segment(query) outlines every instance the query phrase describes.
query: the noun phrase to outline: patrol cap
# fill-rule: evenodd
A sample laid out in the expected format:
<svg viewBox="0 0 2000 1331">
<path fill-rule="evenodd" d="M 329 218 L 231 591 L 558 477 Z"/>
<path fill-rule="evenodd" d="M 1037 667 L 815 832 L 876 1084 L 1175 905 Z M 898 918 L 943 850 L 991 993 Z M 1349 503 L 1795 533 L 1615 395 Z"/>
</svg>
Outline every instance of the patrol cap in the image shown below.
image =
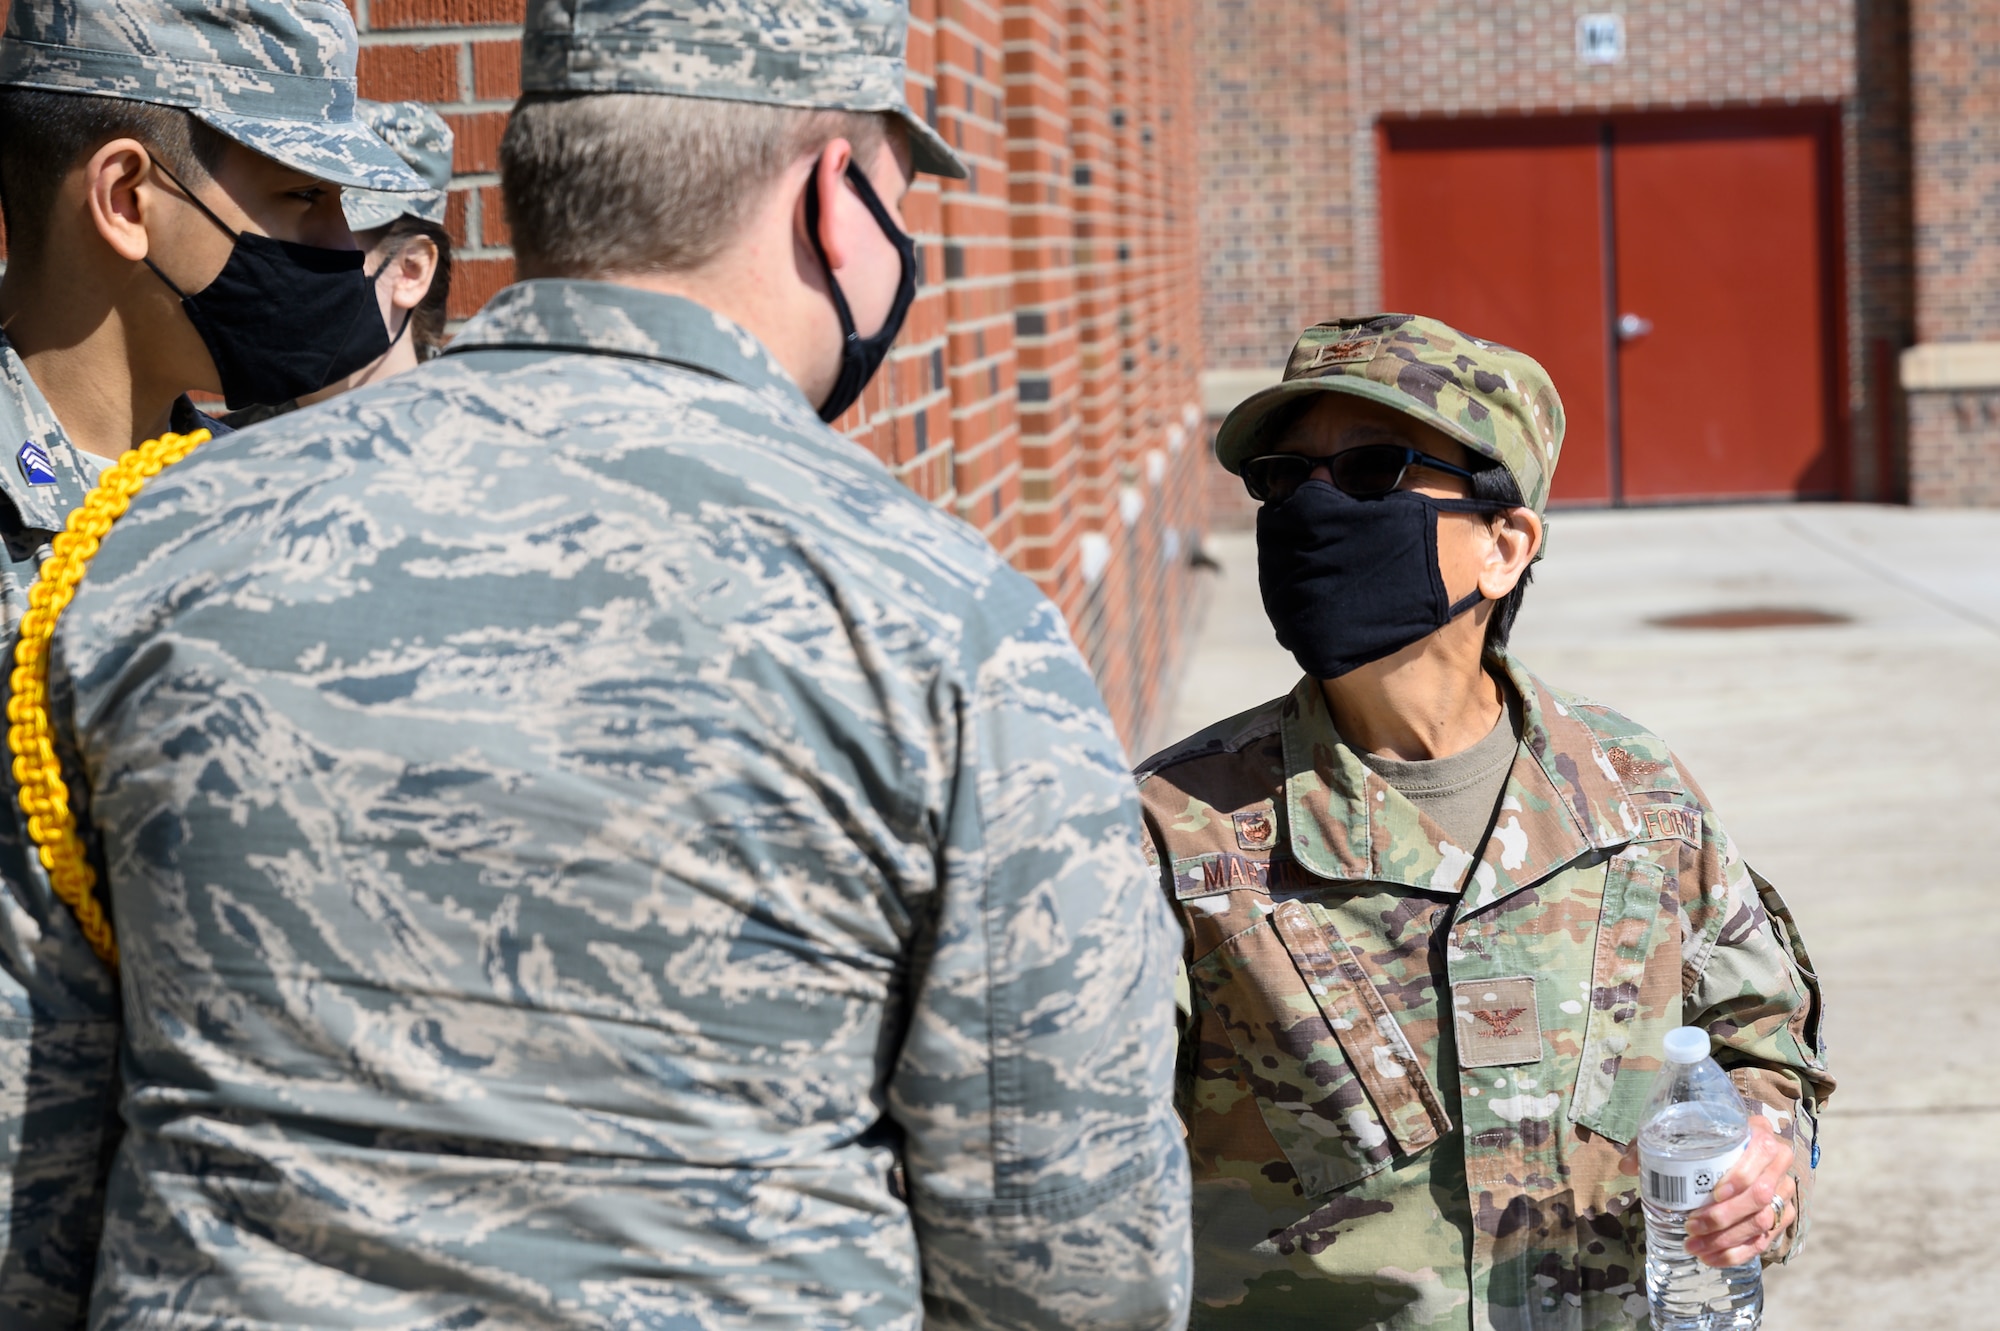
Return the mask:
<svg viewBox="0 0 2000 1331">
<path fill-rule="evenodd" d="M 908 107 L 905 92 L 906 0 L 672 0 L 529 0 L 522 49 L 522 86 L 525 93 L 656 93 L 783 106 L 897 114 L 908 129 L 915 170 L 953 178 L 967 177 L 967 168 L 934 129 Z"/>
<path fill-rule="evenodd" d="M 453 132 L 439 115 L 422 102 L 410 101 L 385 103 L 362 99 L 357 104 L 357 117 L 404 160 L 427 186 L 419 193 L 393 193 L 356 189 L 343 190 L 340 202 L 349 228 L 357 233 L 384 226 L 405 214 L 433 223 L 442 223 L 446 212 L 446 193 L 452 174 Z"/>
<path fill-rule="evenodd" d="M 352 17 L 338 0 L 13 0 L 0 46 L 0 85 L 143 102 L 183 109 L 240 145 L 325 182 L 402 193 L 421 189 L 423 181 L 355 116 L 358 41 Z"/>
<path fill-rule="evenodd" d="M 1317 392 L 1343 393 L 1384 404 L 1434 428 L 1479 455 L 1496 461 L 1512 474 L 1528 507 L 1544 511 L 1565 428 L 1564 408 L 1548 374 L 1536 360 L 1514 349 L 1464 334 L 1435 319 L 1404 314 L 1379 314 L 1317 324 L 1301 334 L 1292 351 L 1280 383 L 1250 396 L 1229 413 L 1219 429 L 1215 447 L 1219 462 L 1234 474 L 1245 459 L 1270 451 L 1275 432 L 1290 417 L 1285 409 Z"/>
</svg>

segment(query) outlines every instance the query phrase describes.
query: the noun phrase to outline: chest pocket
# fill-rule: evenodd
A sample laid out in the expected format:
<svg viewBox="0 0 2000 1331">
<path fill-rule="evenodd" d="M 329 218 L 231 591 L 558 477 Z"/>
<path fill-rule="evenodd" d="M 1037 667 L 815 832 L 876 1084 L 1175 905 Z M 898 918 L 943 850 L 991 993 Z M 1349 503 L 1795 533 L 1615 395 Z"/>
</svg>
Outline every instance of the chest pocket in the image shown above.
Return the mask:
<svg viewBox="0 0 2000 1331">
<path fill-rule="evenodd" d="M 1268 867 L 1228 856 L 1220 874 L 1212 862 L 1176 867 L 1176 896 L 1194 941 L 1190 980 L 1217 1023 L 1226 1031 L 1236 1066 L 1228 1070 L 1248 1083 L 1264 1122 L 1309 1196 L 1339 1189 L 1381 1169 L 1397 1156 L 1424 1150 L 1451 1127 L 1438 1096 L 1393 1016 L 1343 939 L 1331 928 L 1322 928 L 1300 900 L 1273 900 L 1267 886 Z"/>
<path fill-rule="evenodd" d="M 1579 1076 L 1572 1102 L 1572 1120 L 1624 1146 L 1634 1138 L 1660 1062 L 1658 1054 L 1666 1031 L 1680 1022 L 1679 947 L 1666 959 L 1654 958 L 1655 939 L 1677 921 L 1677 881 L 1667 868 L 1651 859 L 1627 856 L 1610 859 L 1596 938 Z M 1661 842 L 1659 853 L 1673 857 L 1675 842 Z"/>
</svg>

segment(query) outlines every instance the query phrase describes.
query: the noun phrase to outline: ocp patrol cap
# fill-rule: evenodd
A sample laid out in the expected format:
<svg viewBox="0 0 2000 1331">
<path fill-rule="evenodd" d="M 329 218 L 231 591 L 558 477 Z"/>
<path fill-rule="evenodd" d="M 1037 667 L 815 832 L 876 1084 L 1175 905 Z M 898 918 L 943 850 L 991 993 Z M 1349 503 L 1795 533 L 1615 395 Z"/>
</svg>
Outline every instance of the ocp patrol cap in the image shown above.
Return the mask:
<svg viewBox="0 0 2000 1331">
<path fill-rule="evenodd" d="M 447 206 L 446 194 L 451 178 L 454 135 L 447 123 L 430 107 L 416 100 L 387 103 L 363 99 L 357 103 L 357 117 L 395 151 L 421 178 L 426 188 L 418 193 L 395 193 L 355 189 L 343 190 L 340 201 L 349 228 L 357 233 L 382 227 L 405 215 L 433 223 L 443 223 Z"/>
<path fill-rule="evenodd" d="M 349 11 L 336 0 L 13 0 L 0 46 L 0 85 L 149 103 L 182 109 L 244 147 L 315 178 L 339 185 L 395 192 L 420 191 L 424 182 L 355 116 L 358 37 Z"/>
<path fill-rule="evenodd" d="M 967 168 L 937 132 L 908 106 L 905 95 L 905 47 L 909 15 L 906 0 L 706 0 L 698 5 L 675 0 L 529 0 L 522 50 L 522 86 L 525 93 L 654 93 L 801 108 L 896 114 L 908 130 L 915 170 L 955 178 L 967 177 Z"/>
<path fill-rule="evenodd" d="M 1404 314 L 1381 314 L 1320 323 L 1302 332 L 1291 353 L 1281 382 L 1242 401 L 1222 422 L 1215 445 L 1219 462 L 1234 474 L 1245 459 L 1270 451 L 1294 407 L 1318 393 L 1339 393 L 1379 402 L 1432 427 L 1479 455 L 1496 461 L 1512 475 L 1527 505 L 1540 514 L 1545 508 L 1564 433 L 1564 408 L 1548 374 L 1534 358 L 1504 345 L 1469 336 L 1435 319 Z"/>
</svg>

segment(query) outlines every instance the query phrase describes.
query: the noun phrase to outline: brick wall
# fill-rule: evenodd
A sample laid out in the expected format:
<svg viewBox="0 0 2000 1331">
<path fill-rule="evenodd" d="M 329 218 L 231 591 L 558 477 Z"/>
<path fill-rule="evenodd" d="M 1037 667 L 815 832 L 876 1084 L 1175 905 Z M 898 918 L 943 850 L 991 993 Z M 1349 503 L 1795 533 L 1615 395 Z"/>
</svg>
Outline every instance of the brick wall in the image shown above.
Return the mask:
<svg viewBox="0 0 2000 1331">
<path fill-rule="evenodd" d="M 1986 0 L 1909 0 L 1914 322 L 1919 343 L 2000 343 L 2000 10 Z M 1910 497 L 1916 503 L 2000 503 L 2000 349 L 1988 347 L 1988 364 L 1953 387 L 1911 393 L 1907 437 Z"/>
<path fill-rule="evenodd" d="M 360 95 L 377 100 L 422 100 L 436 107 L 455 131 L 454 178 L 446 222 L 454 243 L 451 317 L 466 318 L 512 278 L 512 263 L 498 187 L 498 147 L 509 107 L 518 93 L 520 0 L 350 0 L 364 44 L 358 70 Z"/>
<path fill-rule="evenodd" d="M 1194 589 L 1191 559 L 1206 525 L 1198 401 L 1201 358 L 1194 94 L 1195 0 L 913 0 L 907 92 L 972 167 L 967 182 L 920 178 L 903 209 L 921 247 L 925 283 L 885 368 L 839 426 L 872 450 L 912 489 L 970 522 L 1057 602 L 1071 622 L 1129 747 L 1144 750 L 1168 710 Z M 524 0 L 348 0 L 361 33 L 360 92 L 369 98 L 426 100 L 451 123 L 457 138 L 447 223 L 455 245 L 451 316 L 465 319 L 513 277 L 498 180 L 498 145 L 518 89 L 519 39 Z"/>
<path fill-rule="evenodd" d="M 972 168 L 966 182 L 918 181 L 903 210 L 922 247 L 926 282 L 884 371 L 839 425 L 883 458 L 906 484 L 965 519 L 1046 590 L 1069 617 L 1129 745 L 1143 747 L 1169 699 L 1192 590 L 1190 557 L 1204 527 L 1197 409 L 1201 352 L 1196 257 L 1192 0 L 913 0 L 908 100 L 925 111 Z M 519 0 L 350 0 L 363 33 L 362 93 L 375 98 L 416 97 L 437 104 L 459 136 L 449 223 L 467 264 L 454 286 L 454 314 L 468 315 L 512 275 L 497 192 L 496 148 L 517 85 Z"/>
<path fill-rule="evenodd" d="M 1200 134 L 1205 360 L 1209 368 L 1259 370 L 1281 365 L 1300 328 L 1356 308 L 1352 177 L 1346 6 L 1291 0 L 1202 0 L 1200 25 L 1201 81 L 1208 109 Z"/>
<path fill-rule="evenodd" d="M 1207 363 L 1218 370 L 1274 370 L 1300 328 L 1320 319 L 1375 310 L 1381 299 L 1375 128 L 1382 117 L 1592 113 L 1814 102 L 1836 104 L 1843 110 L 1848 415 L 1857 495 L 1894 498 L 1902 466 L 1894 354 L 1910 341 L 1906 143 L 1909 121 L 1902 75 L 1905 0 L 1349 0 L 1341 5 L 1303 0 L 1205 0 L 1202 85 L 1211 105 L 1203 132 L 1205 254 L 1204 319 Z M 1624 15 L 1627 51 L 1620 64 L 1586 65 L 1576 55 L 1576 19 L 1597 10 Z M 1954 22 L 1943 11 L 2000 15 L 1990 0 L 1938 4 L 1940 42 Z M 1932 133 L 1979 124 L 1940 102 Z M 2000 266 L 2000 245 L 1981 250 Z"/>
<path fill-rule="evenodd" d="M 1913 225 L 1909 141 L 1911 114 L 1907 0 L 1867 0 L 1857 5 L 1856 91 L 1844 128 L 1853 145 L 1845 188 L 1850 326 L 1861 331 L 1850 340 L 1848 367 L 1856 437 L 1855 474 L 1857 496 L 1889 500 L 1908 499 L 1907 408 L 1898 380 L 1898 353 L 1915 340 L 1912 256 Z"/>
<path fill-rule="evenodd" d="M 1911 456 L 1910 501 L 1920 505 L 2000 506 L 2000 392 L 1989 388 L 1909 393 L 1908 431 Z"/>
<path fill-rule="evenodd" d="M 1854 0 L 1642 0 L 1586 5 L 1528 0 L 1356 0 L 1355 65 L 1359 73 L 1351 124 L 1356 154 L 1373 167 L 1373 124 L 1382 116 L 1593 112 L 1845 100 L 1855 91 Z M 1356 295 L 1371 308 L 1380 298 L 1378 207 L 1372 170 L 1355 174 L 1352 208 L 1358 225 Z M 1584 9 L 1622 12 L 1628 53 L 1620 64 L 1585 65 L 1577 57 L 1575 23 Z"/>
<path fill-rule="evenodd" d="M 1909 5 L 1913 121 L 1911 136 L 1916 252 L 1916 333 L 1922 342 L 2000 339 L 2000 7 L 1987 0 L 1911 0 Z"/>
</svg>

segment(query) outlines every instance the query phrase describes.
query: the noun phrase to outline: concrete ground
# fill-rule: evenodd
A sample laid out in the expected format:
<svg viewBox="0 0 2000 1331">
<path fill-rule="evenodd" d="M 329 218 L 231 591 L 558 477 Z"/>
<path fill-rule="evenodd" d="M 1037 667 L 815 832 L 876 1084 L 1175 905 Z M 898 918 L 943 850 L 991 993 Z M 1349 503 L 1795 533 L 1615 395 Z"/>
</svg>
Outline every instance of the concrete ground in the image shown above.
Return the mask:
<svg viewBox="0 0 2000 1331">
<path fill-rule="evenodd" d="M 2000 514 L 1822 504 L 1559 514 L 1515 633 L 1516 650 L 1543 677 L 1617 707 L 1665 736 L 1704 786 L 1743 849 L 1792 904 L 1829 999 L 1830 1060 L 1841 1084 L 1826 1116 L 1811 1243 L 1798 1264 L 1770 1274 L 1766 1324 L 1775 1331 L 2000 1328 L 2000 1301 L 1986 1284 L 2000 1222 L 2000 854 Z M 1289 688 L 1298 674 L 1261 615 L 1250 534 L 1218 533 L 1206 548 L 1222 564 L 1168 730 L 1180 735 Z M 1846 623 L 1802 627 L 1690 630 L 1655 626 L 1654 617 L 1747 608 L 1809 609 L 1845 617 Z"/>
</svg>

